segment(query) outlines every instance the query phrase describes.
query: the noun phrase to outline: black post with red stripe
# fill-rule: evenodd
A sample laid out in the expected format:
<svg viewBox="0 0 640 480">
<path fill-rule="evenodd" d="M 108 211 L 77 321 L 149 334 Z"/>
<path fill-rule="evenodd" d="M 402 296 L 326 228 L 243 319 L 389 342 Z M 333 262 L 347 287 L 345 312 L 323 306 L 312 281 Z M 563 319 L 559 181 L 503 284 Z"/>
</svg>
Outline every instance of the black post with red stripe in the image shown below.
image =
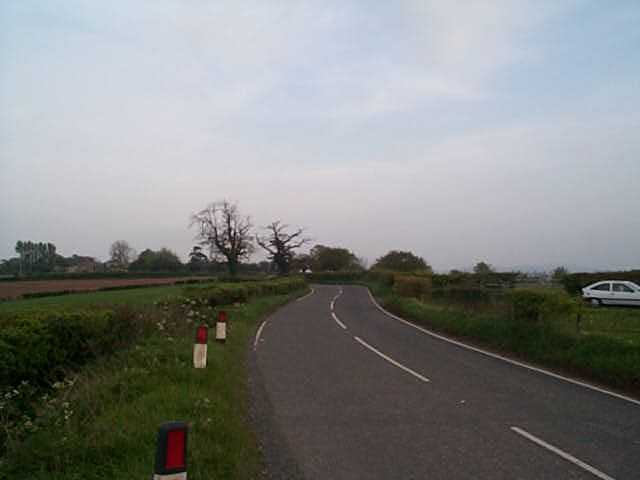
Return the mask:
<svg viewBox="0 0 640 480">
<path fill-rule="evenodd" d="M 187 480 L 187 448 L 188 426 L 186 422 L 168 422 L 161 425 L 158 432 L 156 453 L 153 480 Z"/>
</svg>

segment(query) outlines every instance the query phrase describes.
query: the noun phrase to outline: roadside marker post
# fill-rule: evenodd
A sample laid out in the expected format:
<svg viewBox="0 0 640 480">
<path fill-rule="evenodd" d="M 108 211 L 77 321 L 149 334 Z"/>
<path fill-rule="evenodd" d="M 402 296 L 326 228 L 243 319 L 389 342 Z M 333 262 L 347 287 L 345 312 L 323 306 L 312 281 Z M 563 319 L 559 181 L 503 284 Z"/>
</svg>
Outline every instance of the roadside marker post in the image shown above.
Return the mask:
<svg viewBox="0 0 640 480">
<path fill-rule="evenodd" d="M 218 317 L 216 325 L 216 341 L 222 343 L 226 342 L 227 324 L 227 315 L 226 311 L 218 311 Z"/>
<path fill-rule="evenodd" d="M 194 345 L 193 354 L 193 362 L 195 368 L 206 368 L 207 362 L 207 350 L 208 330 L 208 326 L 205 324 L 198 326 L 196 333 L 196 340 Z"/>
<path fill-rule="evenodd" d="M 168 422 L 160 425 L 158 433 L 154 473 L 152 480 L 187 480 L 187 447 L 188 425 L 184 422 Z"/>
</svg>

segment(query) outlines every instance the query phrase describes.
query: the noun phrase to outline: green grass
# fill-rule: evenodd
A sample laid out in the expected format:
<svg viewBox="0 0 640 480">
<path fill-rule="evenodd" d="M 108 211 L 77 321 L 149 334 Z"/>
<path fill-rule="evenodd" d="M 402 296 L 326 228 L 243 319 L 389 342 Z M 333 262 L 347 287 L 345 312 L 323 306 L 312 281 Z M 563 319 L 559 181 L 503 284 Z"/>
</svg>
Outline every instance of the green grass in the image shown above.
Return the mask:
<svg viewBox="0 0 640 480">
<path fill-rule="evenodd" d="M 39 417 L 27 428 L 31 433 L 10 443 L 8 453 L 0 467 L 0 478 L 61 479 L 149 478 L 152 472 L 156 434 L 159 423 L 172 420 L 189 421 L 189 479 L 234 479 L 257 478 L 262 467 L 260 452 L 247 420 L 246 348 L 260 318 L 291 299 L 292 294 L 256 298 L 247 303 L 228 308 L 231 321 L 226 345 L 209 342 L 209 364 L 207 369 L 197 370 L 192 367 L 192 348 L 196 324 L 204 320 L 212 324 L 215 312 L 206 308 L 194 312 L 192 305 L 144 308 L 145 321 L 156 325 L 155 332 L 135 347 L 88 365 L 52 398 L 42 403 Z M 175 287 L 96 293 L 100 300 L 146 304 L 168 293 L 175 293 Z M 79 305 L 74 296 L 56 298 L 66 305 Z M 24 303 L 39 302 L 52 299 L 25 300 Z"/>
<path fill-rule="evenodd" d="M 594 307 L 587 307 L 583 309 L 581 325 L 581 331 L 586 334 L 597 334 L 621 340 L 640 347 L 640 308 L 606 307 L 592 308 Z"/>
<path fill-rule="evenodd" d="M 170 285 L 166 286 L 125 289 L 121 290 L 89 292 L 39 298 L 10 300 L 0 302 L 0 314 L 7 313 L 16 313 L 40 311 L 44 309 L 72 309 L 83 308 L 96 305 L 104 306 L 127 305 L 137 307 L 151 304 L 168 296 L 176 296 L 182 293 L 184 285 Z"/>
</svg>

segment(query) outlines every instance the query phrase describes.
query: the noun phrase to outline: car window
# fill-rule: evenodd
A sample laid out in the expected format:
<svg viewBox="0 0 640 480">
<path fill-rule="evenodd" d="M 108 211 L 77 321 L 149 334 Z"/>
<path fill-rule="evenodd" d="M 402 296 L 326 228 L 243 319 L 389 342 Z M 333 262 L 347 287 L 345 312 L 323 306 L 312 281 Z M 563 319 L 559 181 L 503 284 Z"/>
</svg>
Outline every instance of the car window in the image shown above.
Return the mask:
<svg viewBox="0 0 640 480">
<path fill-rule="evenodd" d="M 613 286 L 613 291 L 616 292 L 633 292 L 633 290 L 626 285 L 624 284 L 618 283 L 614 283 Z"/>
<path fill-rule="evenodd" d="M 592 288 L 592 290 L 605 291 L 609 291 L 610 289 L 610 285 L 609 283 L 605 283 L 596 286 Z"/>
</svg>

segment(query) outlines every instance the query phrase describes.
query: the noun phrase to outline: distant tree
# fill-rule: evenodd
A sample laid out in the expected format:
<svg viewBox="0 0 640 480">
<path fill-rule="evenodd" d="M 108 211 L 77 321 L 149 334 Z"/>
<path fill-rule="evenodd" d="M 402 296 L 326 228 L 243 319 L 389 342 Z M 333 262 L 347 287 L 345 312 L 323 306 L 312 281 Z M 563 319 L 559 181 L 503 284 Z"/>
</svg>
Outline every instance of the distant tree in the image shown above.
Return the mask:
<svg viewBox="0 0 640 480">
<path fill-rule="evenodd" d="M 381 269 L 401 272 L 432 271 L 431 266 L 426 263 L 423 258 L 419 257 L 408 251 L 403 251 L 393 250 L 378 259 L 372 267 L 374 269 Z"/>
<path fill-rule="evenodd" d="M 18 241 L 14 249 L 19 256 L 19 270 L 21 274 L 28 274 L 49 272 L 53 270 L 55 266 L 56 254 L 56 247 L 51 243 L 40 242 L 36 243 L 31 241 Z"/>
<path fill-rule="evenodd" d="M 272 261 L 280 275 L 285 275 L 289 273 L 291 263 L 294 256 L 294 251 L 312 240 L 303 236 L 304 230 L 299 228 L 292 232 L 287 231 L 288 225 L 281 224 L 280 221 L 276 221 L 263 228 L 268 232 L 264 236 L 256 235 L 256 240 L 259 246 L 263 248 L 267 253 L 268 259 Z"/>
<path fill-rule="evenodd" d="M 4 259 L 0 261 L 0 274 L 5 275 L 15 275 L 19 274 L 20 270 L 20 260 L 17 256 L 9 259 Z"/>
<path fill-rule="evenodd" d="M 200 245 L 208 247 L 212 258 L 222 257 L 226 260 L 229 274 L 234 277 L 238 270 L 238 266 L 241 261 L 249 258 L 254 248 L 250 231 L 252 226 L 249 218 L 241 215 L 236 205 L 225 200 L 218 202 L 212 203 L 206 208 L 192 216 L 190 226 L 197 226 L 199 232 L 196 237 L 200 241 Z"/>
<path fill-rule="evenodd" d="M 555 282 L 562 282 L 569 272 L 567 268 L 563 266 L 558 266 L 560 267 L 555 268 L 552 273 L 552 280 Z"/>
<path fill-rule="evenodd" d="M 129 270 L 134 271 L 159 272 L 174 272 L 178 271 L 182 268 L 182 264 L 179 258 L 175 253 L 168 249 L 164 248 L 156 252 L 147 248 L 142 252 L 140 254 L 136 260 L 129 265 Z"/>
<path fill-rule="evenodd" d="M 133 259 L 135 252 L 133 248 L 131 248 L 127 241 L 123 240 L 117 240 L 111 245 L 110 250 L 110 262 L 113 267 L 117 269 L 126 270 Z"/>
<path fill-rule="evenodd" d="M 474 273 L 478 275 L 488 275 L 494 272 L 494 270 L 491 265 L 482 261 L 476 264 L 473 269 Z"/>
<path fill-rule="evenodd" d="M 329 247 L 322 245 L 315 245 L 309 253 L 311 268 L 315 271 L 334 271 L 347 270 L 354 271 L 363 270 L 355 254 L 345 248 L 335 247 Z"/>
</svg>

